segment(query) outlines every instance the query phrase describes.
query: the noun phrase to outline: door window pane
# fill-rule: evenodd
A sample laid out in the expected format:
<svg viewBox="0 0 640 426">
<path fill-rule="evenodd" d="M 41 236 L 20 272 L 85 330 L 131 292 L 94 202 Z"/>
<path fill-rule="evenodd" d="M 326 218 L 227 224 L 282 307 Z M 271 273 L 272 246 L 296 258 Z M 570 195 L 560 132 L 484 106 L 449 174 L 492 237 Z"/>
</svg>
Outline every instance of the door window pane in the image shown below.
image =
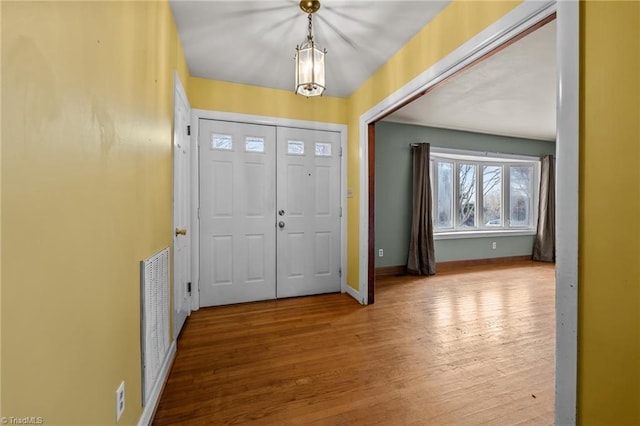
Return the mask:
<svg viewBox="0 0 640 426">
<path fill-rule="evenodd" d="M 331 144 L 329 143 L 316 142 L 315 145 L 315 155 L 318 156 L 331 156 Z"/>
<path fill-rule="evenodd" d="M 232 139 L 231 135 L 211 134 L 211 149 L 218 150 L 232 150 Z"/>
<path fill-rule="evenodd" d="M 453 224 L 452 217 L 453 183 L 452 179 L 453 175 L 453 163 L 437 162 L 437 180 L 438 184 L 437 193 L 437 215 L 436 228 L 452 228 Z"/>
<path fill-rule="evenodd" d="M 483 166 L 483 184 L 483 219 L 485 226 L 492 227 L 502 227 L 502 217 L 501 213 L 502 207 L 502 166 Z"/>
<path fill-rule="evenodd" d="M 510 171 L 510 226 L 524 226 L 528 227 L 530 224 L 530 216 L 531 201 L 530 197 L 533 167 L 528 166 L 511 166 Z"/>
<path fill-rule="evenodd" d="M 304 142 L 302 141 L 288 141 L 287 148 L 287 152 L 288 154 L 297 155 L 304 155 Z"/>
<path fill-rule="evenodd" d="M 248 152 L 256 152 L 263 153 L 264 151 L 264 138 L 258 137 L 246 137 L 245 142 L 245 151 Z"/>
<path fill-rule="evenodd" d="M 465 164 L 463 163 L 459 165 L 458 172 L 458 223 L 460 227 L 465 228 L 476 227 L 476 165 L 472 164 Z"/>
</svg>

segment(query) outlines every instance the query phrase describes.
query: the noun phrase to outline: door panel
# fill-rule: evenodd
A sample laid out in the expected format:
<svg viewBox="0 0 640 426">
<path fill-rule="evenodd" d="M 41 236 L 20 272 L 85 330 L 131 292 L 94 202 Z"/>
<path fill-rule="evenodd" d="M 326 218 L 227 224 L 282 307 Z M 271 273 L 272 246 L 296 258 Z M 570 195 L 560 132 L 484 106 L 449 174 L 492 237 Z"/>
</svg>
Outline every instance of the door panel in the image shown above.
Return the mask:
<svg viewBox="0 0 640 426">
<path fill-rule="evenodd" d="M 191 280 L 191 229 L 189 225 L 191 213 L 190 180 L 190 141 L 187 128 L 189 124 L 189 105 L 183 92 L 176 85 L 174 112 L 174 145 L 173 154 L 174 158 L 173 207 L 173 222 L 175 230 L 184 230 L 185 234 L 174 232 L 173 243 L 173 305 L 174 337 L 177 337 L 191 311 L 190 295 L 187 290 L 188 284 Z"/>
<path fill-rule="evenodd" d="M 338 132 L 317 131 L 301 129 L 277 127 L 278 142 L 277 195 L 278 222 L 283 225 L 277 228 L 277 297 L 280 298 L 340 291 L 340 136 Z"/>
<path fill-rule="evenodd" d="M 275 202 L 276 132 L 275 127 L 201 119 L 199 125 L 200 205 L 200 306 L 211 306 L 276 298 L 275 215 Z"/>
</svg>

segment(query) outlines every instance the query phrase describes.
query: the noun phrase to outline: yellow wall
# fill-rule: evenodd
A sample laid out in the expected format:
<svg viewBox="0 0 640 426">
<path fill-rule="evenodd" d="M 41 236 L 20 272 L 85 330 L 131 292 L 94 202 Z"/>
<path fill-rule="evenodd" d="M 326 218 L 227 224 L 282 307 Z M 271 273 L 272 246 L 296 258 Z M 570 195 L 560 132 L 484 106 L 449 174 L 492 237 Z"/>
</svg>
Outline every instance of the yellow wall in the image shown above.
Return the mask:
<svg viewBox="0 0 640 426">
<path fill-rule="evenodd" d="M 333 123 L 346 124 L 347 102 L 344 98 L 324 97 L 306 98 L 288 91 L 191 77 L 189 84 L 189 98 L 192 108 L 246 114 L 259 115 L 283 118 Z"/>
<path fill-rule="evenodd" d="M 449 5 L 430 23 L 414 36 L 405 46 L 358 89 L 349 99 L 348 173 L 348 187 L 353 190 L 353 197 L 348 200 L 347 256 L 348 260 L 347 281 L 355 290 L 359 288 L 359 279 L 358 268 L 359 256 L 366 256 L 366 253 L 359 253 L 359 201 L 360 197 L 359 182 L 360 165 L 359 160 L 359 119 L 361 115 L 424 71 L 442 59 L 462 44 L 494 22 L 518 5 L 519 1 L 487 2 L 483 1 L 475 2 L 460 0 Z"/>
<path fill-rule="evenodd" d="M 581 425 L 640 425 L 640 222 L 640 87 L 640 2 L 605 2 L 589 1 L 581 3 L 581 27 L 580 192 L 579 307 L 578 418 Z"/>
<path fill-rule="evenodd" d="M 2 303 L 2 416 L 42 416 L 47 424 L 70 425 L 110 424 L 115 422 L 115 391 L 121 380 L 126 380 L 126 410 L 120 424 L 136 424 L 142 414 L 139 321 L 139 261 L 171 243 L 171 228 L 173 84 L 174 68 L 179 68 L 183 83 L 187 83 L 187 70 L 168 3 L 164 2 L 2 2 Z"/>
</svg>

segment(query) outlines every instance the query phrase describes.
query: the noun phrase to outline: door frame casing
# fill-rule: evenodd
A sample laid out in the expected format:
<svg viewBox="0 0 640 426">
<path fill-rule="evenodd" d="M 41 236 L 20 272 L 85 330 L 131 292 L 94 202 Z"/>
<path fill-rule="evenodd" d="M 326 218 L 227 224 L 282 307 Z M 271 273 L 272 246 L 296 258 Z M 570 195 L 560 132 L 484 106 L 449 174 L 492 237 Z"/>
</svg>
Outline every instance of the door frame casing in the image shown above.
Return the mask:
<svg viewBox="0 0 640 426">
<path fill-rule="evenodd" d="M 340 133 L 340 145 L 342 154 L 340 168 L 340 201 L 342 209 L 342 216 L 340 222 L 340 267 L 342 271 L 340 279 L 340 288 L 342 293 L 348 292 L 350 287 L 346 283 L 346 225 L 347 221 L 346 200 L 347 196 L 346 179 L 347 152 L 346 148 L 347 140 L 347 124 L 317 122 L 266 116 L 197 109 L 191 109 L 191 145 L 198 147 L 199 127 L 199 119 L 205 119 L 281 127 L 289 127 L 313 130 L 332 131 Z M 200 174 L 198 158 L 198 148 L 192 150 L 191 168 L 192 182 L 192 219 L 191 223 L 193 231 L 191 241 L 192 265 L 191 269 L 192 285 L 197 291 L 192 290 L 191 301 L 191 310 L 198 310 L 200 306 L 199 293 L 199 266 L 200 261 L 199 238 L 200 225 L 198 215 L 198 209 L 200 204 L 199 195 L 199 178 Z"/>
<path fill-rule="evenodd" d="M 556 372 L 555 395 L 555 424 L 576 424 L 577 360 L 578 239 L 579 116 L 579 2 L 575 0 L 541 2 L 533 0 L 526 0 L 518 6 L 444 58 L 361 115 L 359 121 L 360 185 L 359 216 L 360 224 L 359 245 L 359 287 L 357 299 L 367 305 L 369 298 L 369 260 L 370 240 L 369 207 L 369 163 L 371 153 L 369 147 L 368 126 L 422 92 L 439 83 L 474 61 L 555 12 L 557 16 L 557 130 L 556 151 L 558 176 L 556 198 L 557 214 L 556 299 Z"/>
</svg>

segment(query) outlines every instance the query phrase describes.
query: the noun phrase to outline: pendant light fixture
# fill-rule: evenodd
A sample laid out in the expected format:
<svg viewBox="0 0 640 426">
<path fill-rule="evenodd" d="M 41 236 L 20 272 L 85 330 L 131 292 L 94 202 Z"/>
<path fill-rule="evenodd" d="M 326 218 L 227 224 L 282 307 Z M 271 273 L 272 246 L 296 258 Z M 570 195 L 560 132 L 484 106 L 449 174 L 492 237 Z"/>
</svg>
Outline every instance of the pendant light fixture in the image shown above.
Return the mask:
<svg viewBox="0 0 640 426">
<path fill-rule="evenodd" d="M 325 59 L 326 49 L 322 50 L 313 40 L 312 25 L 312 15 L 320 9 L 320 2 L 316 0 L 304 0 L 299 3 L 300 10 L 308 14 L 308 33 L 305 41 L 300 45 L 296 46 L 295 63 L 295 93 L 309 97 L 322 95 L 325 89 Z"/>
</svg>

